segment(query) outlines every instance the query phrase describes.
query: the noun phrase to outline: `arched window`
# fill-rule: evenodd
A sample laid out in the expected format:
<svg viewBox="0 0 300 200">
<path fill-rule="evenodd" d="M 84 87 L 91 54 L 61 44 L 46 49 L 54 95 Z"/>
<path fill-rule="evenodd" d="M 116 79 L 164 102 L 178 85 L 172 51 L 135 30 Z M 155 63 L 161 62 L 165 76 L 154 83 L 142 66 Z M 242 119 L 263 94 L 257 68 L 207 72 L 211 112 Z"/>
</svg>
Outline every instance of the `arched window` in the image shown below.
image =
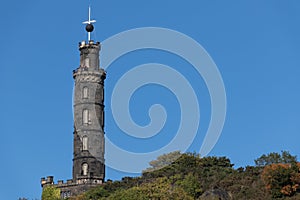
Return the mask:
<svg viewBox="0 0 300 200">
<path fill-rule="evenodd" d="M 83 123 L 84 125 L 88 125 L 89 121 L 89 110 L 85 109 L 83 111 Z"/>
<path fill-rule="evenodd" d="M 88 150 L 88 137 L 86 136 L 85 135 L 82 139 L 82 150 Z"/>
<path fill-rule="evenodd" d="M 83 94 L 82 95 L 84 99 L 87 99 L 88 98 L 88 94 L 89 90 L 88 92 L 88 87 L 84 87 L 83 90 Z"/>
<path fill-rule="evenodd" d="M 82 175 L 86 176 L 87 174 L 88 176 L 88 165 L 89 164 L 86 163 L 82 164 Z"/>
</svg>

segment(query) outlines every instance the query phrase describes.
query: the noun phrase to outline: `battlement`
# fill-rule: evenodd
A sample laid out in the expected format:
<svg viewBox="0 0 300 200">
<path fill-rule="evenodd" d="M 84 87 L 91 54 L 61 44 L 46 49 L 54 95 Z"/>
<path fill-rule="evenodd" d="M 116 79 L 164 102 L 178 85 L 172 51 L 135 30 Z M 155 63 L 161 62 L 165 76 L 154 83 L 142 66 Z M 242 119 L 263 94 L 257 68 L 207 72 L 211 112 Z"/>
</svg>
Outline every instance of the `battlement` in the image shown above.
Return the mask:
<svg viewBox="0 0 300 200">
<path fill-rule="evenodd" d="M 92 40 L 88 41 L 90 42 L 83 41 L 79 42 L 79 48 L 80 50 L 84 48 L 101 48 L 100 42 L 95 42 Z"/>
<path fill-rule="evenodd" d="M 54 183 L 53 179 L 55 178 L 52 176 L 47 176 L 47 178 L 43 177 L 41 179 L 41 185 L 42 187 L 46 185 L 53 185 Z"/>
<path fill-rule="evenodd" d="M 55 185 L 54 178 L 53 176 L 47 176 L 47 178 L 43 177 L 41 179 L 41 187 L 44 188 L 42 187 L 51 185 L 56 186 L 68 186 L 73 184 L 74 183 L 72 179 L 67 180 L 67 181 L 65 184 L 63 180 L 58 180 L 56 184 Z"/>
<path fill-rule="evenodd" d="M 61 192 L 61 198 L 63 199 L 80 194 L 84 192 L 93 187 L 99 186 L 100 185 L 104 183 L 100 177 L 96 177 L 90 178 L 92 177 L 84 176 L 78 177 L 76 181 L 72 179 L 70 179 L 65 182 L 62 180 L 58 180 L 56 184 L 54 181 L 54 177 L 52 176 L 47 176 L 46 178 L 44 177 L 41 178 L 41 184 L 42 188 L 49 186 L 53 186 L 59 188 Z"/>
</svg>

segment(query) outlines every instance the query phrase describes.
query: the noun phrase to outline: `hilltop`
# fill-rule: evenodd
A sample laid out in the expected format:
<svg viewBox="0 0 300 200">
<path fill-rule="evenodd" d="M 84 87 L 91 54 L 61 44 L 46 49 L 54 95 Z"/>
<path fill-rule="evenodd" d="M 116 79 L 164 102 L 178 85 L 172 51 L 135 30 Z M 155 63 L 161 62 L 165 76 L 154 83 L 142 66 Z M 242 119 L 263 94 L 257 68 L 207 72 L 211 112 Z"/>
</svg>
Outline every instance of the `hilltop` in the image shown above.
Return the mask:
<svg viewBox="0 0 300 200">
<path fill-rule="evenodd" d="M 143 171 L 141 177 L 125 177 L 120 181 L 114 181 L 108 180 L 106 183 L 83 194 L 69 199 L 72 200 L 100 200 L 104 199 L 115 200 L 129 200 L 136 199 L 140 200 L 153 199 L 176 199 L 180 200 L 185 199 L 214 200 L 212 199 L 231 200 L 249 199 L 254 200 L 283 199 L 288 199 L 293 200 L 300 199 L 300 164 L 295 156 L 290 155 L 286 150 L 280 153 L 270 153 L 255 160 L 255 166 L 250 166 L 235 168 L 229 159 L 225 157 L 205 157 L 201 158 L 198 154 L 173 152 L 169 154 L 162 155 L 150 163 L 151 167 Z M 45 192 L 43 200 L 47 200 Z M 50 187 L 49 190 L 57 190 Z M 172 160 L 177 157 L 175 161 Z"/>
</svg>

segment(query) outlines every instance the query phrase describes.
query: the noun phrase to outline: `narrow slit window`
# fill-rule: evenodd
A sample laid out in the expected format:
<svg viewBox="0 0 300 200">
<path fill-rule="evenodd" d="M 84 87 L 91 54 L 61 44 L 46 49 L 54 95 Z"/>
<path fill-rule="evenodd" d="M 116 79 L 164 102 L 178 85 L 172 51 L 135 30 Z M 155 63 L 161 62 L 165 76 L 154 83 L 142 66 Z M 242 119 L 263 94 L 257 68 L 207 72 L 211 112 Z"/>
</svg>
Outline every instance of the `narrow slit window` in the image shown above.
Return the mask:
<svg viewBox="0 0 300 200">
<path fill-rule="evenodd" d="M 88 137 L 86 136 L 85 135 L 82 139 L 82 150 L 88 150 Z"/>
<path fill-rule="evenodd" d="M 88 87 L 84 87 L 83 90 L 83 98 L 86 99 L 87 99 L 89 94 L 88 95 L 89 92 Z"/>
<path fill-rule="evenodd" d="M 83 123 L 84 125 L 88 125 L 89 121 L 89 110 L 85 109 L 84 111 L 83 109 Z"/>
</svg>

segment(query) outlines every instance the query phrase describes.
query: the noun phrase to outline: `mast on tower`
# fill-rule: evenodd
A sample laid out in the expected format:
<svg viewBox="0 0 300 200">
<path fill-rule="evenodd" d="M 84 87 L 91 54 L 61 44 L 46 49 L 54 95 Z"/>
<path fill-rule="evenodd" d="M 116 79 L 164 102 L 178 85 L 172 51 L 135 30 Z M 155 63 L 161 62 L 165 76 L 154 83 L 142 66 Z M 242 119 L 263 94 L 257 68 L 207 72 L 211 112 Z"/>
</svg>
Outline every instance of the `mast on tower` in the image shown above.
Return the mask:
<svg viewBox="0 0 300 200">
<path fill-rule="evenodd" d="M 88 21 L 83 22 L 83 24 L 86 24 L 86 27 L 85 28 L 88 33 L 88 43 L 91 39 L 91 33 L 94 29 L 93 23 L 97 22 L 95 21 L 97 20 L 91 20 L 91 8 L 89 5 L 88 16 Z"/>
</svg>

